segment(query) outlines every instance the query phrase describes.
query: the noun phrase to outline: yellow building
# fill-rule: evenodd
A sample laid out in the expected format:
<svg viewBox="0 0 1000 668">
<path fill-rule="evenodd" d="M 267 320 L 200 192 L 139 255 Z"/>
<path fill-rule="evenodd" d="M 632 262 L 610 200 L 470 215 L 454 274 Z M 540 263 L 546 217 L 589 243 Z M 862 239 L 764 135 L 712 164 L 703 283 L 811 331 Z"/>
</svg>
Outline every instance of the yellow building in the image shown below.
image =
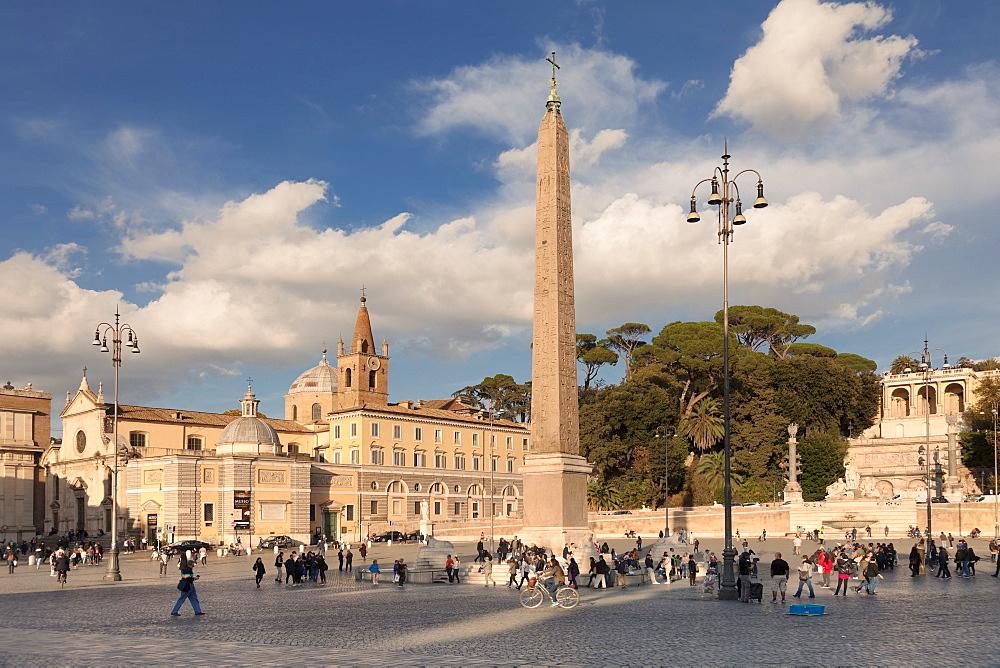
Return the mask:
<svg viewBox="0 0 1000 668">
<path fill-rule="evenodd" d="M 530 446 L 528 426 L 505 420 L 491 420 L 487 412 L 452 399 L 421 402 L 388 403 L 388 342 L 376 353 L 367 309 L 363 297 L 350 347 L 339 341 L 336 367 L 331 366 L 324 350 L 319 364 L 296 378 L 285 397 L 285 420 L 259 417 L 257 399 L 248 387 L 239 416 L 172 409 L 120 405 L 118 416 L 119 452 L 126 463 L 119 478 L 119 529 L 129 535 L 170 541 L 198 537 L 213 543 L 252 542 L 271 534 L 285 534 L 304 542 L 317 533 L 353 539 L 392 528 L 405 531 L 428 530 L 443 523 L 482 522 L 492 516 L 517 517 L 521 513 L 519 467 Z M 45 530 L 63 534 L 82 529 L 92 534 L 111 529 L 110 468 L 113 464 L 114 404 L 105 401 L 101 387 L 94 394 L 85 378 L 62 412 L 64 444 L 50 446 L 42 460 L 47 472 Z"/>
<path fill-rule="evenodd" d="M 8 382 L 0 390 L 0 541 L 21 541 L 30 538 L 42 530 L 44 518 L 44 471 L 40 464 L 41 457 L 50 440 L 50 424 L 51 394 L 37 391 L 29 384 L 24 388 L 16 389 Z"/>
</svg>

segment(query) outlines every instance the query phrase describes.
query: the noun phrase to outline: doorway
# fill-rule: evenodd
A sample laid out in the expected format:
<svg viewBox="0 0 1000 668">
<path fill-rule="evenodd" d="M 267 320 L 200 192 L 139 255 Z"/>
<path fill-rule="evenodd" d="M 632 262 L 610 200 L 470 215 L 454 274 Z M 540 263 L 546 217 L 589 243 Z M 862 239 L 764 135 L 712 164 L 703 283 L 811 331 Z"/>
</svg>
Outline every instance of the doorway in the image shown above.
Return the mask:
<svg viewBox="0 0 1000 668">
<path fill-rule="evenodd" d="M 339 540 L 339 520 L 340 516 L 339 512 L 324 511 L 324 517 L 323 522 L 324 532 L 328 540 Z"/>
<path fill-rule="evenodd" d="M 158 522 L 158 514 L 147 514 L 146 523 L 146 535 L 149 545 L 156 545 Z"/>
</svg>

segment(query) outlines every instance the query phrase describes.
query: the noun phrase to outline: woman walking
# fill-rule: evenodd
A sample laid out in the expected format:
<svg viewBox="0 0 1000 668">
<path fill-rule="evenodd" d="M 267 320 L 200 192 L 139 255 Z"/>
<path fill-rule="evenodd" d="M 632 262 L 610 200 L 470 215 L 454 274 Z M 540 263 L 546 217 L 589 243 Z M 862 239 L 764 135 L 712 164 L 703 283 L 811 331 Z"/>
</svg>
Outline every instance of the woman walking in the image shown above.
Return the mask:
<svg viewBox="0 0 1000 668">
<path fill-rule="evenodd" d="M 947 579 L 952 577 L 952 575 L 949 568 L 948 555 L 947 549 L 942 546 L 938 551 L 938 561 L 939 569 L 936 578 L 943 578 Z"/>
<path fill-rule="evenodd" d="M 851 575 L 851 570 L 852 562 L 842 551 L 837 557 L 834 568 L 837 572 L 838 582 L 835 592 L 835 596 L 841 593 L 843 589 L 843 596 L 846 596 Z"/>
<path fill-rule="evenodd" d="M 487 556 L 480 568 L 484 576 L 485 583 L 484 587 L 488 587 L 491 585 L 495 587 L 495 582 L 493 581 L 492 572 L 493 566 L 492 561 L 492 557 Z"/>
<path fill-rule="evenodd" d="M 256 574 L 255 581 L 256 579 L 256 587 L 260 589 L 260 584 L 266 572 L 265 567 L 262 561 L 262 557 L 257 557 L 252 569 Z"/>
<path fill-rule="evenodd" d="M 567 569 L 567 575 L 570 588 L 578 589 L 577 577 L 579 576 L 580 572 L 579 566 L 573 557 L 571 557 Z"/>
</svg>

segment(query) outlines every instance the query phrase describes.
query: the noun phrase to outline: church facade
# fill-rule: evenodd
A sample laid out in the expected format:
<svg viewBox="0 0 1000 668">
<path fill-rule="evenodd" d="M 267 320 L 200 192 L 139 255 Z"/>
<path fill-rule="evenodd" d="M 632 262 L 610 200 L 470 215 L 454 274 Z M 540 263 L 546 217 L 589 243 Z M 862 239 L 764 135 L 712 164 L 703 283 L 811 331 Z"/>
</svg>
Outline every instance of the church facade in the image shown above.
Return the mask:
<svg viewBox="0 0 1000 668">
<path fill-rule="evenodd" d="M 481 521 L 492 516 L 519 517 L 522 510 L 520 466 L 530 447 L 527 425 L 491 418 L 488 412 L 451 400 L 388 402 L 389 361 L 387 341 L 375 348 L 366 301 L 363 297 L 351 343 L 339 342 L 335 367 L 323 352 L 319 364 L 296 378 L 285 397 L 285 419 L 260 418 L 257 399 L 248 386 L 238 415 L 124 405 L 118 405 L 119 491 L 119 530 L 127 535 L 172 541 L 195 537 L 214 544 L 251 541 L 274 534 L 306 542 L 317 533 L 351 540 L 390 529 L 433 531 L 435 525 Z M 45 470 L 43 531 L 110 532 L 112 519 L 111 483 L 115 406 L 85 378 L 62 412 L 64 443 L 51 445 L 41 458 Z"/>
</svg>

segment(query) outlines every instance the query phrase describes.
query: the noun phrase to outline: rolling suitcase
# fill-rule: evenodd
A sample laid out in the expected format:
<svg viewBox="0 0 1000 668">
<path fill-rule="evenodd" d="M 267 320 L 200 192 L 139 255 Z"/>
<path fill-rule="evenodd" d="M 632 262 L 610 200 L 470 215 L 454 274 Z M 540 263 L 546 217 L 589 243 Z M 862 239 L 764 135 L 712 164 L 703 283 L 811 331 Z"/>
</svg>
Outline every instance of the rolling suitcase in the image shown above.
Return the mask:
<svg viewBox="0 0 1000 668">
<path fill-rule="evenodd" d="M 760 603 L 763 597 L 763 584 L 756 580 L 750 581 L 749 590 L 749 600 L 756 600 Z"/>
</svg>

